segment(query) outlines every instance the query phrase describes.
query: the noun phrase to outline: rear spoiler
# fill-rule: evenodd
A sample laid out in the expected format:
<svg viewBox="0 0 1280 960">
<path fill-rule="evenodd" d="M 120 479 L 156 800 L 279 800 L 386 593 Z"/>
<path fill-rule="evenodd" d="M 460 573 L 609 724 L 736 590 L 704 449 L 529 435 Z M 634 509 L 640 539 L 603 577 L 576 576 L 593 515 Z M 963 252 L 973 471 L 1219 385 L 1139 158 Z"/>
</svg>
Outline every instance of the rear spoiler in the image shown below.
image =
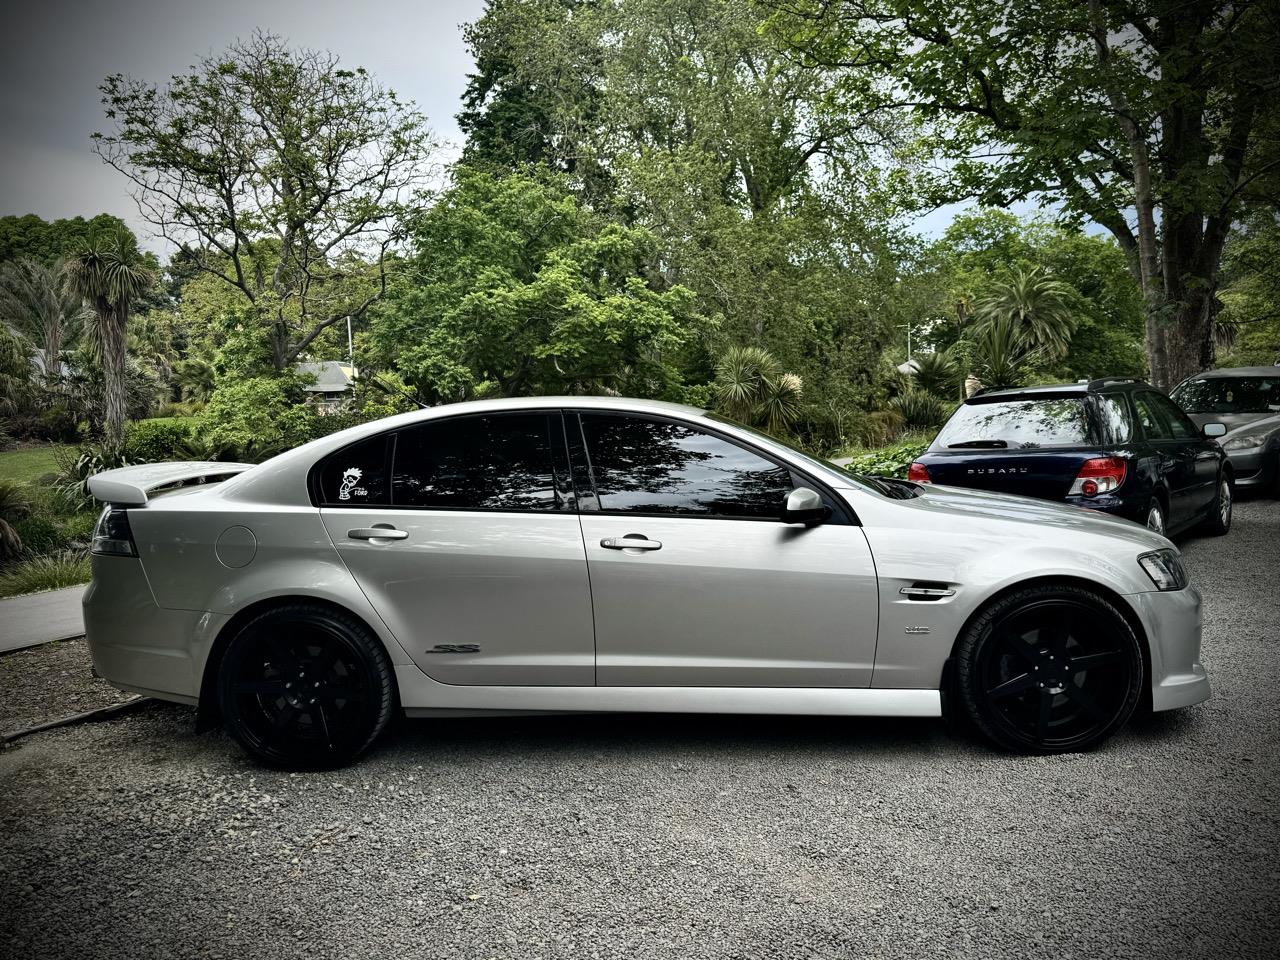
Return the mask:
<svg viewBox="0 0 1280 960">
<path fill-rule="evenodd" d="M 88 481 L 89 490 L 93 497 L 103 502 L 124 505 L 141 505 L 148 502 L 148 493 L 193 482 L 202 483 L 224 479 L 250 469 L 254 464 L 226 462 L 188 461 L 145 464 L 109 470 L 91 476 Z"/>
</svg>

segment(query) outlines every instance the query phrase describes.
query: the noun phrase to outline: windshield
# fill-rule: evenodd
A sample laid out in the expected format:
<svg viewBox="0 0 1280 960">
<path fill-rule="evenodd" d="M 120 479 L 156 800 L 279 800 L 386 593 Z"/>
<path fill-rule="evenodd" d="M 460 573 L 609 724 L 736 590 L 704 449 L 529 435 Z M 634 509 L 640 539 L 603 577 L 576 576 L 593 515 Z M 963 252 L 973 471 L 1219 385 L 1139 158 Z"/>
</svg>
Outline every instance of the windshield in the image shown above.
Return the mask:
<svg viewBox="0 0 1280 960">
<path fill-rule="evenodd" d="M 1174 390 L 1171 396 L 1187 413 L 1249 414 L 1280 413 L 1280 376 L 1198 378 L 1185 382 Z"/>
<path fill-rule="evenodd" d="M 1001 448 L 1016 449 L 1077 446 L 1090 443 L 1086 405 L 1084 396 L 1020 398 L 1013 399 L 972 402 L 961 405 L 942 429 L 931 447 L 935 450 L 953 448 Z"/>
<path fill-rule="evenodd" d="M 860 485 L 884 496 L 902 498 L 885 484 L 876 479 L 857 474 L 828 460 L 813 455 L 797 445 L 713 412 L 708 412 L 706 416 L 711 420 L 730 425 L 748 432 L 772 444 L 783 447 L 819 467 L 834 471 L 852 479 Z"/>
</svg>

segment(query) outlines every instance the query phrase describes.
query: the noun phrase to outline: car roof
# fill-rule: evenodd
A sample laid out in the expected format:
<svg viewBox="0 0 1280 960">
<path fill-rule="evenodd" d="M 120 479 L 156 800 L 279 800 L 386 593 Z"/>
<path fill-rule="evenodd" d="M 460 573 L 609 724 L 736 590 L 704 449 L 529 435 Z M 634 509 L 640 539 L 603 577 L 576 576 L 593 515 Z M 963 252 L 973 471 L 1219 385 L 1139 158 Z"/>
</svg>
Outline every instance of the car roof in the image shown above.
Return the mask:
<svg viewBox="0 0 1280 960">
<path fill-rule="evenodd" d="M 1184 382 L 1202 379 L 1220 379 L 1236 377 L 1254 377 L 1263 376 L 1280 377 L 1280 364 L 1270 366 L 1253 366 L 1210 370 L 1199 373 L 1187 378 Z"/>
<path fill-rule="evenodd" d="M 1066 396 L 1082 396 L 1107 390 L 1139 387 L 1148 388 L 1149 384 L 1142 380 L 1131 378 L 1102 378 L 1084 382 L 1049 384 L 982 391 L 967 399 L 965 403 L 979 403 L 1002 399 L 1033 398 L 1039 396 L 1059 397 Z"/>
</svg>

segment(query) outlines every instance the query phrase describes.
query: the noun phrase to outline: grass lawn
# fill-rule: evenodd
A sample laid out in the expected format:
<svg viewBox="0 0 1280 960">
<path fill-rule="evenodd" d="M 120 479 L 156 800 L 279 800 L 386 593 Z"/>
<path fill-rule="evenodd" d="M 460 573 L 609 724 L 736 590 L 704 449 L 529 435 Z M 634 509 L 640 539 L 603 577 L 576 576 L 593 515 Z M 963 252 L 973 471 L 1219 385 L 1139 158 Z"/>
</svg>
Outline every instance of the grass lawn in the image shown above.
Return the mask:
<svg viewBox="0 0 1280 960">
<path fill-rule="evenodd" d="M 65 445 L 49 444 L 22 447 L 14 450 L 0 451 L 0 480 L 12 480 L 28 484 L 34 483 L 47 474 L 58 472 L 54 457 L 58 451 L 71 448 Z"/>
</svg>

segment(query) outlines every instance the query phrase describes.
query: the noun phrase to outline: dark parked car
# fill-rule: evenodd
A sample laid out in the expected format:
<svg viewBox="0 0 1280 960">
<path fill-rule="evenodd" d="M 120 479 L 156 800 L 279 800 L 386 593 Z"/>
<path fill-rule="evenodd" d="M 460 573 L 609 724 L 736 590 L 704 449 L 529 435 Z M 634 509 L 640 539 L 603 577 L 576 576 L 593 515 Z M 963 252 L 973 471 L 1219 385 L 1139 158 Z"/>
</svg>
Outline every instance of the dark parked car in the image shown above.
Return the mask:
<svg viewBox="0 0 1280 960">
<path fill-rule="evenodd" d="M 1217 535 L 1229 531 L 1232 512 L 1232 469 L 1215 438 L 1226 432 L 1219 422 L 1200 428 L 1164 393 L 1142 381 L 1106 379 L 1083 383 L 989 391 L 970 397 L 955 411 L 924 455 L 910 466 L 909 480 L 983 489 L 1069 503 L 1133 520 L 1161 533 L 1175 533 L 1200 524 Z"/>
<path fill-rule="evenodd" d="M 1234 368 L 1209 371 L 1189 378 L 1173 389 L 1171 396 L 1196 423 L 1222 422 L 1229 431 L 1220 441 L 1232 466 L 1237 487 L 1270 492 L 1280 498 L 1280 366 Z"/>
</svg>

